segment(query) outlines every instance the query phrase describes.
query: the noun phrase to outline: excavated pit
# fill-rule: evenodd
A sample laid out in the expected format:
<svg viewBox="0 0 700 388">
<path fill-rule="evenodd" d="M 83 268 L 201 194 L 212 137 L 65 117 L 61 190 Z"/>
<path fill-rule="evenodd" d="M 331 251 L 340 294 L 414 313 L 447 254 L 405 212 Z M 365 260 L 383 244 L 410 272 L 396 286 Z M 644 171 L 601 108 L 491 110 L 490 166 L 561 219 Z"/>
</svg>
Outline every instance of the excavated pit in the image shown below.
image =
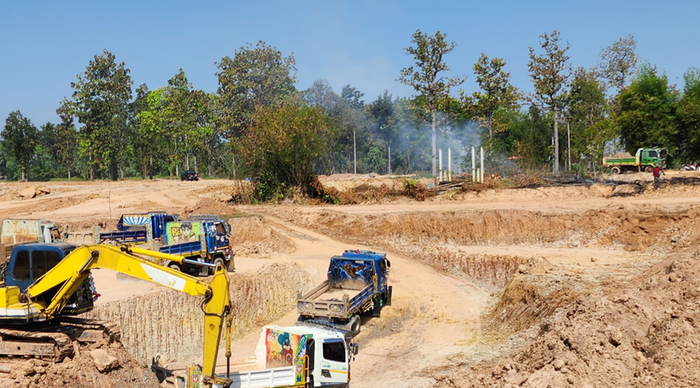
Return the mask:
<svg viewBox="0 0 700 388">
<path fill-rule="evenodd" d="M 204 335 L 203 314 L 200 308 L 201 299 L 175 291 L 167 290 L 160 292 L 109 302 L 97 307 L 86 315 L 92 318 L 115 322 L 121 329 L 123 346 L 138 360 L 148 362 L 159 354 L 163 363 L 171 361 L 194 360 L 202 357 Z M 286 314 L 296 306 L 296 293 L 311 286 L 311 277 L 305 269 L 296 264 L 274 263 L 265 266 L 255 273 L 239 274 L 231 277 L 232 324 L 234 329 L 233 340 L 241 338 Z"/>
</svg>

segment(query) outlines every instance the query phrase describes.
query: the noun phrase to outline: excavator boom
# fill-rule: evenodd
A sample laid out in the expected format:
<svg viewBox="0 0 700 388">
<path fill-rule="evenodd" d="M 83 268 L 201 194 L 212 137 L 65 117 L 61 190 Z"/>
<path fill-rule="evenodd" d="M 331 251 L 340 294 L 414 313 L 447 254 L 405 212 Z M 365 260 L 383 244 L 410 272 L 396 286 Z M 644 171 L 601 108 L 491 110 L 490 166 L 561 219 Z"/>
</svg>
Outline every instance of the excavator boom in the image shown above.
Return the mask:
<svg viewBox="0 0 700 388">
<path fill-rule="evenodd" d="M 71 296 L 88 276 L 91 269 L 106 268 L 167 287 L 190 295 L 203 297 L 202 309 L 204 313 L 204 355 L 202 371 L 208 384 L 216 383 L 228 386 L 230 381 L 215 377 L 215 367 L 222 331 L 225 331 L 226 346 L 226 356 L 230 357 L 231 318 L 230 283 L 227 270 L 221 264 L 217 266 L 212 280 L 208 283 L 191 276 L 137 256 L 141 255 L 173 261 L 182 262 L 182 257 L 162 253 L 125 245 L 119 246 L 98 244 L 78 247 L 26 290 L 25 295 L 29 303 L 27 307 L 31 311 L 38 311 L 38 317 L 31 317 L 49 320 L 61 317 L 61 312 Z M 58 287 L 58 290 L 48 302 L 41 297 Z"/>
</svg>

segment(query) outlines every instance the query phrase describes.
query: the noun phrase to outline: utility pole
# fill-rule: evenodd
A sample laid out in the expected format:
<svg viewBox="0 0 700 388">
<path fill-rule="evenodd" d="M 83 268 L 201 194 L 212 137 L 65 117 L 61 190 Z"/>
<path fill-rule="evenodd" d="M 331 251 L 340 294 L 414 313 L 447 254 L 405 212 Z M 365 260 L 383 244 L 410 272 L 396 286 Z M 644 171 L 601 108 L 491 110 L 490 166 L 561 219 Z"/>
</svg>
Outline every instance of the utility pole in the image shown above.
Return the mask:
<svg viewBox="0 0 700 388">
<path fill-rule="evenodd" d="M 357 168 L 356 161 L 356 143 L 355 130 L 353 130 L 353 149 L 354 167 L 354 174 L 357 174 L 357 171 L 356 166 Z"/>
</svg>

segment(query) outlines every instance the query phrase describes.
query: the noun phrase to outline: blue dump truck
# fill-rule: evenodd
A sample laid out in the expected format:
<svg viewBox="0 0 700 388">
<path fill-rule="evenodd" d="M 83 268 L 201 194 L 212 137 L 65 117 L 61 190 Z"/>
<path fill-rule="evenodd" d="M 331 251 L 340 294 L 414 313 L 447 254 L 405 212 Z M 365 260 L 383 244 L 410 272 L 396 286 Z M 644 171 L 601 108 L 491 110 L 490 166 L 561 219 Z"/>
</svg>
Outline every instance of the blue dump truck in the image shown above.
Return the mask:
<svg viewBox="0 0 700 388">
<path fill-rule="evenodd" d="M 234 256 L 230 241 L 231 231 L 229 221 L 213 216 L 168 222 L 165 227 L 161 240 L 164 244 L 157 249 L 161 252 L 184 257 L 190 260 L 212 264 L 220 264 L 231 271 L 235 271 Z M 186 273 L 197 271 L 199 275 L 208 275 L 207 271 L 213 273 L 214 267 L 208 267 L 176 262 L 162 262 L 161 264 Z"/>
<path fill-rule="evenodd" d="M 99 240 L 95 243 L 106 241 L 116 241 L 122 243 L 143 243 L 150 242 L 154 240 L 162 239 L 165 232 L 165 227 L 167 223 L 177 221 L 179 217 L 163 212 L 151 212 L 147 213 L 123 214 L 120 219 L 117 225 L 117 231 L 105 232 L 99 233 Z"/>
<path fill-rule="evenodd" d="M 355 333 L 359 333 L 361 321 L 360 314 L 369 313 L 376 317 L 380 316 L 381 309 L 386 305 L 391 305 L 392 287 L 388 285 L 388 277 L 391 264 L 384 253 L 360 250 L 346 250 L 342 255 L 332 257 L 330 263 L 326 280 L 318 286 L 306 293 L 297 295 L 297 308 L 299 315 L 298 322 L 317 323 L 323 325 L 335 327 Z"/>
</svg>

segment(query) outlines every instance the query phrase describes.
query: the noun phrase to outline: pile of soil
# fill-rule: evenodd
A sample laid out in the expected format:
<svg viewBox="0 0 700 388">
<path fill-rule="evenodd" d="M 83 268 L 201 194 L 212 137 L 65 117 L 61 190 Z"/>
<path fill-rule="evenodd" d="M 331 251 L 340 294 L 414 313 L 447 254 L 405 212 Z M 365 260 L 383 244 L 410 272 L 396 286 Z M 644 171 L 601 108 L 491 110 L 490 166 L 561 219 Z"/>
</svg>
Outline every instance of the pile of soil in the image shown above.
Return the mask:
<svg viewBox="0 0 700 388">
<path fill-rule="evenodd" d="M 0 365 L 5 372 L 9 370 L 9 374 L 0 374 L 0 388 L 42 388 L 65 387 L 88 388 L 128 388 L 132 387 L 159 388 L 160 386 L 154 374 L 146 364 L 137 361 L 127 352 L 118 340 L 109 344 L 102 344 L 80 345 L 75 341 L 74 345 L 75 353 L 73 358 L 66 358 L 61 362 L 56 363 L 33 359 L 28 360 L 16 359 L 6 359 L 0 360 Z"/>
<path fill-rule="evenodd" d="M 602 296 L 582 295 L 561 311 L 540 324 L 538 336 L 523 352 L 501 359 L 497 364 L 463 365 L 450 370 L 434 371 L 435 388 L 457 387 L 563 387 L 567 386 L 586 387 L 652 386 L 683 387 L 700 385 L 700 373 L 697 368 L 700 357 L 700 262 L 695 245 L 660 262 L 628 284 Z"/>
</svg>

